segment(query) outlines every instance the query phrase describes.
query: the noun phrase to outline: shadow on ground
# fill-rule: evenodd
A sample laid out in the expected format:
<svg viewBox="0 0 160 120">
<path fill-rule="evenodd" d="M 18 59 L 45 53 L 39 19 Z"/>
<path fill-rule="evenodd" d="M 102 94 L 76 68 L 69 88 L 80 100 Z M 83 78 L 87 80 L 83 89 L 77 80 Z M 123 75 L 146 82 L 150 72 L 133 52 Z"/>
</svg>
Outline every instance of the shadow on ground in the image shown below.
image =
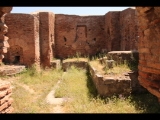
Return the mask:
<svg viewBox="0 0 160 120">
<path fill-rule="evenodd" d="M 144 112 L 142 113 L 160 113 L 160 103 L 158 101 L 157 97 L 148 92 L 146 93 L 140 94 L 136 93 L 138 94 L 132 94 L 131 97 L 131 103 L 132 103 L 134 104 L 136 109 L 139 110 L 143 110 Z"/>
</svg>

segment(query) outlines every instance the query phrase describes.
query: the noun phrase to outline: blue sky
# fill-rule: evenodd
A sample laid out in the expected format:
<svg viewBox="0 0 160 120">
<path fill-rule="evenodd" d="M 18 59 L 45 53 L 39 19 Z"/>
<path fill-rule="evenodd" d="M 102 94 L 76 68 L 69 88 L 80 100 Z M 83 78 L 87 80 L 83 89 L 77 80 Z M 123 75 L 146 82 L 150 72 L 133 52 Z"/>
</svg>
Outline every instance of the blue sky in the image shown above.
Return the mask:
<svg viewBox="0 0 160 120">
<path fill-rule="evenodd" d="M 78 15 L 103 15 L 110 11 L 121 11 L 130 7 L 57 7 L 53 6 L 55 7 L 13 7 L 12 11 L 10 12 L 13 13 L 27 13 L 27 14 L 37 11 L 48 11 L 52 12 L 56 14 L 63 14 Z"/>
</svg>

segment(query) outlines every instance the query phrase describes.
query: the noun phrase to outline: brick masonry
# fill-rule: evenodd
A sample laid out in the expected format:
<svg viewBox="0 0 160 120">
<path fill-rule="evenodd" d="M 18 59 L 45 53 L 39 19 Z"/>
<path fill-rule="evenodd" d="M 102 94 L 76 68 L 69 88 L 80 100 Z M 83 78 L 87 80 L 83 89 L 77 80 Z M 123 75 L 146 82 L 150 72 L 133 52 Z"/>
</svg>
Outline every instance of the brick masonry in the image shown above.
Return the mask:
<svg viewBox="0 0 160 120">
<path fill-rule="evenodd" d="M 13 99 L 11 98 L 12 90 L 10 82 L 0 80 L 0 113 L 12 113 L 14 109 L 12 106 Z"/>
<path fill-rule="evenodd" d="M 55 27 L 55 33 L 56 53 L 56 57 L 61 58 L 66 58 L 70 56 L 76 56 L 77 53 L 81 54 L 81 56 L 95 55 L 95 54 L 100 52 L 101 50 L 105 48 L 105 35 L 104 20 L 104 16 L 86 16 L 68 15 L 56 14 Z"/>
<path fill-rule="evenodd" d="M 39 17 L 40 25 L 39 23 L 40 32 L 39 30 L 40 42 L 40 52 L 41 62 L 41 66 L 46 67 L 50 67 L 51 65 L 51 60 L 53 59 L 54 53 L 54 29 L 55 15 L 53 13 L 49 12 L 39 12 Z"/>
<path fill-rule="evenodd" d="M 160 34 L 160 26 L 159 28 L 160 22 L 160 7 L 136 7 L 137 14 L 138 20 L 138 31 L 139 37 L 138 41 L 139 59 L 139 67 L 138 65 L 139 71 L 139 77 L 138 77 L 140 84 L 144 87 L 150 92 L 154 95 L 158 97 L 159 101 L 160 99 L 160 56 L 159 48 L 160 44 L 159 40 L 160 38 L 159 32 Z"/>
<path fill-rule="evenodd" d="M 114 12 L 110 12 L 104 15 L 98 16 L 83 16 L 73 15 L 55 14 L 51 12 L 40 12 L 29 14 L 19 14 L 21 13 L 16 14 L 10 13 L 5 16 L 5 23 L 8 25 L 9 29 L 7 34 L 9 38 L 9 43 L 10 47 L 7 52 L 5 61 L 11 64 L 23 64 L 29 66 L 36 63 L 44 67 L 51 67 L 51 62 L 53 58 L 58 58 L 62 59 L 75 56 L 78 54 L 82 56 L 90 56 L 99 54 L 99 53 L 116 50 L 132 50 L 137 49 L 137 35 L 136 37 L 137 29 L 135 13 L 135 9 L 130 8 L 123 11 Z"/>
<path fill-rule="evenodd" d="M 9 42 L 10 48 L 8 49 L 7 58 L 6 56 L 8 62 L 15 64 L 23 64 L 29 66 L 33 65 L 31 64 L 35 64 L 39 65 L 40 63 L 40 53 L 39 48 L 40 50 L 39 39 L 39 21 L 37 17 L 33 15 L 27 14 L 7 14 L 5 17 L 5 23 L 8 24 L 9 29 L 7 35 L 10 39 L 8 42 Z"/>
</svg>

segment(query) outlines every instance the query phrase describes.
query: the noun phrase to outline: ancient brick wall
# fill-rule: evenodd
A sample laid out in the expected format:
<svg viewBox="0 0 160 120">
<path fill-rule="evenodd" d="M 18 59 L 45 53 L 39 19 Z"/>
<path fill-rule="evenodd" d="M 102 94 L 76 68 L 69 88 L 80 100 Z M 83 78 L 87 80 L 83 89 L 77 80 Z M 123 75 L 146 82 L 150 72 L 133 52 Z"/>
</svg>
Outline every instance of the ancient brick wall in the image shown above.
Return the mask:
<svg viewBox="0 0 160 120">
<path fill-rule="evenodd" d="M 11 84 L 9 82 L 0 80 L 0 113 L 12 113 L 14 109 L 13 109 L 12 105 L 13 99 L 11 97 L 12 91 Z"/>
<path fill-rule="evenodd" d="M 98 53 L 103 49 L 105 48 L 105 39 L 104 20 L 104 16 L 84 16 L 68 15 L 56 14 L 55 17 L 55 43 L 56 53 L 56 57 L 60 58 L 64 58 L 74 56 L 77 54 L 75 53 L 81 53 L 81 57 L 82 56 L 94 55 Z"/>
<path fill-rule="evenodd" d="M 120 50 L 124 51 L 125 50 L 137 50 L 138 34 L 137 20 L 136 13 L 135 9 L 127 8 L 129 9 L 126 9 L 120 12 L 120 20 L 119 18 L 120 24 L 119 29 L 121 36 L 120 40 L 121 39 L 120 47 L 121 46 Z"/>
<path fill-rule="evenodd" d="M 144 87 L 154 95 L 158 97 L 160 101 L 160 25 L 160 7 L 136 7 L 138 19 L 139 33 L 138 31 L 139 37 L 138 43 L 139 59 L 139 78 L 138 78 L 141 85 Z"/>
<path fill-rule="evenodd" d="M 40 50 L 41 64 L 43 67 L 47 67 L 46 66 L 50 67 L 51 63 L 52 59 L 53 61 L 54 53 L 54 46 L 55 48 L 54 39 L 54 29 L 55 15 L 53 13 L 49 12 L 39 12 L 39 19 L 40 25 L 39 23 L 40 32 L 39 30 L 40 42 Z"/>
<path fill-rule="evenodd" d="M 105 29 L 106 41 L 106 45 L 107 51 L 120 51 L 137 50 L 138 32 L 137 24 L 137 20 L 135 12 L 135 9 L 134 9 L 129 8 L 122 11 L 114 11 L 108 12 L 105 16 Z"/>
<path fill-rule="evenodd" d="M 117 12 L 108 12 L 105 16 L 105 33 L 106 43 L 106 47 L 107 51 L 116 51 L 120 50 L 120 41 L 121 40 L 120 36 L 121 38 L 120 34 L 119 25 L 120 27 L 119 23 L 119 19 L 120 13 L 119 11 Z"/>
<path fill-rule="evenodd" d="M 9 29 L 7 35 L 10 38 L 8 42 L 9 42 L 10 48 L 8 49 L 7 58 L 10 63 L 15 64 L 24 64 L 28 66 L 32 66 L 30 65 L 35 64 L 39 65 L 40 61 L 39 41 L 39 21 L 37 17 L 33 15 L 27 14 L 7 14 L 5 17 L 5 23 L 8 25 Z"/>
</svg>

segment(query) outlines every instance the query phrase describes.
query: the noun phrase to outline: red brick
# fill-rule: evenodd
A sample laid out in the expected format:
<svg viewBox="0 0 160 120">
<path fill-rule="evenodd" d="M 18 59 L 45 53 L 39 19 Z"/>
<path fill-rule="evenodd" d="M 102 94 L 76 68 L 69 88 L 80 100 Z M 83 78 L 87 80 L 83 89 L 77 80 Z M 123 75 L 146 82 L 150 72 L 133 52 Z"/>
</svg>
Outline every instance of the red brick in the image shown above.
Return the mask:
<svg viewBox="0 0 160 120">
<path fill-rule="evenodd" d="M 146 66 L 147 62 L 148 61 L 143 60 L 139 60 L 139 64 L 143 66 Z"/>
<path fill-rule="evenodd" d="M 11 93 L 12 92 L 12 88 L 8 88 L 10 89 L 7 89 L 7 94 Z"/>
<path fill-rule="evenodd" d="M 147 67 L 141 66 L 141 71 L 147 72 L 150 73 L 160 74 L 160 70 L 158 69 L 151 68 Z"/>
<path fill-rule="evenodd" d="M 145 54 L 139 53 L 139 60 L 145 60 Z"/>
<path fill-rule="evenodd" d="M 14 101 L 13 98 L 10 98 L 8 101 L 8 105 L 11 105 L 13 102 Z"/>
<path fill-rule="evenodd" d="M 139 53 L 149 53 L 150 55 L 150 51 L 149 48 L 141 48 L 137 51 L 139 51 Z"/>
<path fill-rule="evenodd" d="M 10 83 L 6 83 L 4 84 L 0 84 L 0 91 L 2 91 L 9 88 L 10 87 Z"/>
<path fill-rule="evenodd" d="M 8 103 L 6 102 L 0 106 L 0 111 L 1 111 L 6 108 L 8 107 Z"/>
<path fill-rule="evenodd" d="M 149 73 L 144 73 L 146 72 L 139 71 L 138 74 L 139 72 L 139 76 L 143 79 L 149 79 L 149 75 L 150 77 Z"/>
<path fill-rule="evenodd" d="M 0 100 L 0 105 L 1 105 L 5 102 L 9 100 L 9 97 L 12 95 L 10 94 L 8 95 L 7 95 L 1 99 Z"/>
<path fill-rule="evenodd" d="M 4 97 L 7 93 L 7 90 L 3 90 L 5 91 L 0 91 L 0 98 Z"/>
<path fill-rule="evenodd" d="M 147 62 L 147 66 L 150 67 L 155 68 L 160 70 L 160 63 Z"/>
</svg>

